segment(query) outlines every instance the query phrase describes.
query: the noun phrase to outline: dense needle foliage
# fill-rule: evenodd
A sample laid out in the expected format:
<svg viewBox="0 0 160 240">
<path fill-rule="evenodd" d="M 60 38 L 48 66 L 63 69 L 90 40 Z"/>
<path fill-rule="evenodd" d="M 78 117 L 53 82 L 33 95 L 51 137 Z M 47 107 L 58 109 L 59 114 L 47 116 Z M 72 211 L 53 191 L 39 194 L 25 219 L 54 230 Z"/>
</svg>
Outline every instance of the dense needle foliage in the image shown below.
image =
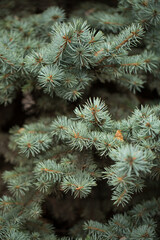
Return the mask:
<svg viewBox="0 0 160 240">
<path fill-rule="evenodd" d="M 160 200 L 158 193 L 160 170 L 160 101 L 150 101 L 146 104 L 139 104 L 143 92 L 154 92 L 156 96 L 160 96 L 160 0 L 119 0 L 116 7 L 111 7 L 105 4 L 85 3 L 81 4 L 79 8 L 73 10 L 68 17 L 63 9 L 57 6 L 51 6 L 41 13 L 33 14 L 27 12 L 12 14 L 12 4 L 2 1 L 5 7 L 0 13 L 0 104 L 6 109 L 15 104 L 20 99 L 25 115 L 23 125 L 10 128 L 6 150 L 0 152 L 5 160 L 11 164 L 9 169 L 4 170 L 1 177 L 6 186 L 5 192 L 0 199 L 0 240 L 44 240 L 69 239 L 90 240 L 95 239 L 130 240 L 159 240 L 159 219 Z M 54 221 L 59 214 L 65 222 L 72 222 L 67 233 L 57 236 Z M 116 115 L 116 104 L 124 98 L 125 93 L 128 99 L 123 102 L 131 101 L 133 105 L 129 110 L 120 108 L 120 114 Z M 79 218 L 75 220 L 74 208 L 79 210 Z M 47 208 L 51 219 L 46 221 Z M 89 213 L 90 204 L 92 208 L 93 214 Z M 1 142 L 3 142 L 3 134 L 0 135 Z M 106 101 L 110 97 L 110 104 Z M 69 211 L 69 218 L 65 212 Z M 58 205 L 60 201 L 62 206 Z"/>
</svg>

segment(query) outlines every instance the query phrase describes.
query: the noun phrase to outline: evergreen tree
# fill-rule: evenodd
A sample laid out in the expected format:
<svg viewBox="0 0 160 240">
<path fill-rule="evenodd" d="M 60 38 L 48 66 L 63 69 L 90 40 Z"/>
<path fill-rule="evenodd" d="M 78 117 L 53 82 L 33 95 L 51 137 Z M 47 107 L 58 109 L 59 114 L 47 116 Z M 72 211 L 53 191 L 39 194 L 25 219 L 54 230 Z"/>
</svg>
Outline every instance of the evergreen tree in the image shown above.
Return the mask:
<svg viewBox="0 0 160 240">
<path fill-rule="evenodd" d="M 24 110 L 31 110 L 23 126 L 15 126 L 10 129 L 9 147 L 3 154 L 6 160 L 13 165 L 12 169 L 4 171 L 2 175 L 3 181 L 9 191 L 0 198 L 0 239 L 22 240 L 58 240 L 54 226 L 43 219 L 45 201 L 50 196 L 64 199 L 69 196 L 73 202 L 77 199 L 88 201 L 90 196 L 98 195 L 99 185 L 104 182 L 103 191 L 107 199 L 107 190 L 111 192 L 111 201 L 108 201 L 114 214 L 108 221 L 89 218 L 87 213 L 79 218 L 83 219 L 70 232 L 67 237 L 61 237 L 62 240 L 72 239 L 83 240 L 101 239 L 126 240 L 155 240 L 159 238 L 159 217 L 160 199 L 157 195 L 160 172 L 160 103 L 143 105 L 134 109 L 125 119 L 122 114 L 120 119 L 114 118 L 103 96 L 99 97 L 89 97 L 89 91 L 97 81 L 104 85 L 111 82 L 118 88 L 134 94 L 142 91 L 144 87 L 151 90 L 155 90 L 160 94 L 159 74 L 160 68 L 159 32 L 160 28 L 160 2 L 153 0 L 119 0 L 116 9 L 102 4 L 86 4 L 78 11 L 72 12 L 71 16 L 67 18 L 64 10 L 58 7 L 50 7 L 41 13 L 22 16 L 5 15 L 0 19 L 0 103 L 6 106 L 14 102 L 18 95 L 22 93 Z M 145 190 L 150 193 L 151 197 L 146 196 Z M 83 97 L 87 101 L 80 101 Z M 35 109 L 31 109 L 34 104 Z"/>
</svg>

